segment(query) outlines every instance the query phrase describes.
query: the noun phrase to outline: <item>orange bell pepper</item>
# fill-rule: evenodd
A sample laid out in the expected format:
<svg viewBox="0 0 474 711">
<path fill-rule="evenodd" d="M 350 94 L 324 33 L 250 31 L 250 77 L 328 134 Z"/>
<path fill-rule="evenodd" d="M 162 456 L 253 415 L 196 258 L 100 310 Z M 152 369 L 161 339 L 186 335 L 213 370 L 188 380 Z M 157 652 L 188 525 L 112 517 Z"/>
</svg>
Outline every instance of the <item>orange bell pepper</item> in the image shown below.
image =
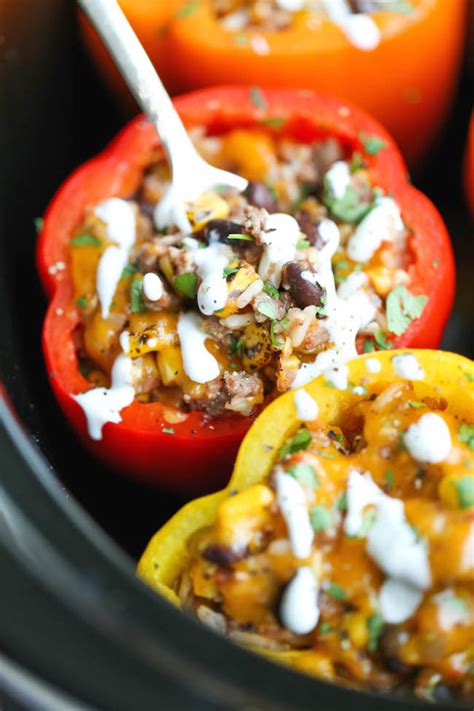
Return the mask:
<svg viewBox="0 0 474 711">
<path fill-rule="evenodd" d="M 184 90 L 211 85 L 252 83 L 268 86 L 311 88 L 330 93 L 360 105 L 381 121 L 397 140 L 410 166 L 414 165 L 426 155 L 441 127 L 452 100 L 463 47 L 466 13 L 466 0 L 411 0 L 412 12 L 380 12 L 373 16 L 381 32 L 381 42 L 375 50 L 365 52 L 354 47 L 334 23 L 324 20 L 314 29 L 309 29 L 302 18 L 296 15 L 292 28 L 277 32 L 250 31 L 233 33 L 222 26 L 213 12 L 213 0 L 118 0 L 170 90 Z M 86 42 L 105 74 L 115 83 L 109 59 L 87 25 L 83 24 Z M 263 42 L 267 53 L 259 53 Z"/>
</svg>

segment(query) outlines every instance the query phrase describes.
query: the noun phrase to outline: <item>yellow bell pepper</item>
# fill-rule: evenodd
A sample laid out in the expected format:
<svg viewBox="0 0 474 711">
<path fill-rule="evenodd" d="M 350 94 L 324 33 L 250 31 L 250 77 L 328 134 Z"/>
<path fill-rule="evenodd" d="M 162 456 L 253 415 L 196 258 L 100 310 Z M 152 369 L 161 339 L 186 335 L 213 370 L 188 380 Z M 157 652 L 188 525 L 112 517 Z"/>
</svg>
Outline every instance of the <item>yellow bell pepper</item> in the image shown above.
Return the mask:
<svg viewBox="0 0 474 711">
<path fill-rule="evenodd" d="M 262 494 L 262 501 L 271 500 L 270 490 L 265 486 L 267 478 L 279 455 L 280 449 L 301 425 L 295 406 L 294 392 L 288 392 L 271 403 L 257 419 L 243 441 L 238 454 L 232 478 L 225 489 L 212 495 L 195 500 L 180 510 L 150 541 L 138 564 L 138 576 L 174 604 L 180 604 L 173 587 L 180 575 L 189 565 L 192 553 L 189 543 L 193 536 L 204 529 L 214 525 L 223 515 L 227 506 L 233 506 L 232 498 L 237 499 L 236 492 L 243 492 L 256 485 Z M 414 354 L 425 375 L 423 380 L 413 382 L 417 399 L 442 398 L 447 404 L 447 411 L 464 421 L 471 421 L 474 410 L 474 363 L 462 356 L 440 351 L 421 350 L 377 352 L 358 357 L 348 364 L 351 387 L 342 391 L 329 386 L 323 375 L 304 387 L 319 405 L 318 423 L 336 427 L 340 424 L 345 412 L 358 401 L 358 395 L 353 392 L 354 386 L 362 386 L 370 392 L 378 391 L 401 379 L 396 375 L 392 361 L 395 355 L 409 352 Z M 301 670 L 314 669 L 315 650 L 279 652 L 258 649 L 276 661 L 288 664 Z M 357 645 L 363 646 L 366 640 L 360 629 L 360 621 L 354 617 L 347 619 L 348 632 Z M 366 364 L 369 359 L 379 361 L 380 372 L 370 372 Z M 450 492 L 452 483 L 448 481 L 441 486 Z M 321 675 L 330 678 L 330 672 L 320 668 Z M 450 499 L 450 493 L 443 496 Z"/>
</svg>

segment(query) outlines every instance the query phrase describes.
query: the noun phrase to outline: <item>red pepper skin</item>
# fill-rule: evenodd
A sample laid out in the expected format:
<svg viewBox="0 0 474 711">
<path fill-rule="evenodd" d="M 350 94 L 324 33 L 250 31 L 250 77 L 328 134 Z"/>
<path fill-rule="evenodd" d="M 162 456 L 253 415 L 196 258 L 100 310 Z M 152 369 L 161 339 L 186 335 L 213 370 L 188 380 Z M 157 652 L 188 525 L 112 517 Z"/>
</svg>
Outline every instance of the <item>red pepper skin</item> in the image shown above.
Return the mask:
<svg viewBox="0 0 474 711">
<path fill-rule="evenodd" d="M 134 477 L 166 488 L 194 494 L 213 489 L 226 482 L 240 442 L 253 419 L 235 415 L 211 419 L 198 412 L 190 413 L 185 421 L 171 425 L 163 416 L 163 407 L 160 403 L 144 404 L 135 401 L 122 411 L 122 423 L 105 425 L 102 440 L 95 442 L 88 437 L 84 412 L 71 396 L 89 389 L 90 385 L 79 372 L 73 333 L 81 319 L 72 301 L 73 293 L 68 254 L 70 236 L 82 219 L 86 207 L 113 196 L 125 197 L 134 193 L 152 153 L 160 145 L 154 129 L 142 116 L 128 124 L 103 152 L 75 171 L 56 193 L 46 212 L 37 250 L 37 267 L 50 301 L 43 328 L 43 348 L 49 380 L 60 406 L 86 446 L 109 465 Z M 255 91 L 242 87 L 220 87 L 198 91 L 176 98 L 175 105 L 187 126 L 204 125 L 211 134 L 237 127 L 254 126 L 269 118 L 285 118 L 284 127 L 271 129 L 302 141 L 310 141 L 327 136 L 337 136 L 350 154 L 353 149 L 362 150 L 361 135 L 376 136 L 387 144 L 376 156 L 364 155 L 378 185 L 393 194 L 416 237 L 410 239 L 413 256 L 413 291 L 430 296 L 421 319 L 414 321 L 403 335 L 392 339 L 394 347 L 437 348 L 452 305 L 455 278 L 453 257 L 449 237 L 440 215 L 427 198 L 409 184 L 405 165 L 397 148 L 385 130 L 365 113 L 336 99 L 306 91 L 284 90 L 262 90 L 255 101 Z M 165 428 L 173 428 L 174 434 L 162 433 Z"/>
</svg>

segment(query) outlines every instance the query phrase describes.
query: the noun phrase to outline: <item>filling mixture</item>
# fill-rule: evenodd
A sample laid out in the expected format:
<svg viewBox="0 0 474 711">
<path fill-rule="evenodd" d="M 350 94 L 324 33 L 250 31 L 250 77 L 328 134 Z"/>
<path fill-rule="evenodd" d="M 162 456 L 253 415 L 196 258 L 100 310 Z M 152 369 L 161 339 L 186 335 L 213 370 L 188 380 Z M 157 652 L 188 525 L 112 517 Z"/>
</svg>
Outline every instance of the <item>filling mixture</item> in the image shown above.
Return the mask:
<svg viewBox="0 0 474 711">
<path fill-rule="evenodd" d="M 447 401 L 436 397 L 420 397 L 414 382 L 402 381 L 374 387 L 374 392 L 358 393 L 360 399 L 346 410 L 336 427 L 307 421 L 282 448 L 268 479 L 241 492 L 234 491 L 220 504 L 214 525 L 195 534 L 190 543 L 190 561 L 174 587 L 185 609 L 191 610 L 204 622 L 238 642 L 276 652 L 287 652 L 286 661 L 299 669 L 332 681 L 385 691 L 399 684 L 411 684 L 421 698 L 446 702 L 453 694 L 468 695 L 474 693 L 474 517 L 474 425 L 462 422 L 446 411 Z M 317 411 L 316 402 L 303 389 L 294 394 L 298 409 Z M 415 369 L 417 362 L 409 362 L 410 356 L 401 356 L 397 367 Z"/>
<path fill-rule="evenodd" d="M 295 22 L 309 29 L 319 30 L 322 19 L 328 19 L 338 25 L 352 44 L 362 50 L 371 50 L 376 48 L 380 41 L 380 31 L 370 14 L 382 11 L 403 14 L 410 14 L 414 12 L 413 4 L 407 1 L 391 0 L 214 0 L 214 10 L 222 25 L 230 31 L 239 32 L 238 41 L 243 44 L 247 39 L 253 45 L 256 53 L 266 54 L 270 47 L 265 48 L 264 37 L 247 38 L 241 33 L 247 30 L 259 30 L 265 32 L 281 31 L 291 28 Z"/>
<path fill-rule="evenodd" d="M 120 410 L 136 399 L 143 403 L 160 401 L 185 416 L 191 410 L 199 410 L 212 417 L 235 412 L 247 417 L 269 395 L 302 385 L 324 372 L 332 378 L 336 387 L 345 388 L 342 364 L 360 352 L 391 347 L 390 334 L 401 335 L 422 312 L 428 299 L 411 283 L 412 233 L 404 223 L 397 203 L 375 184 L 360 153 L 348 155 L 334 138 L 308 145 L 273 136 L 261 129 L 238 129 L 216 137 L 206 137 L 202 131 L 193 132 L 196 145 L 207 161 L 235 172 L 250 180 L 245 193 L 217 187 L 186 204 L 180 227 L 168 223 L 165 194 L 170 184 L 168 167 L 161 153 L 152 159 L 137 193 L 129 199 L 112 198 L 90 208 L 69 245 L 75 304 L 81 314 L 76 340 L 81 372 L 95 388 L 75 397 L 86 413 L 90 435 L 99 440 L 105 422 L 120 422 Z M 383 141 L 367 136 L 363 147 L 368 154 L 384 150 Z"/>
</svg>

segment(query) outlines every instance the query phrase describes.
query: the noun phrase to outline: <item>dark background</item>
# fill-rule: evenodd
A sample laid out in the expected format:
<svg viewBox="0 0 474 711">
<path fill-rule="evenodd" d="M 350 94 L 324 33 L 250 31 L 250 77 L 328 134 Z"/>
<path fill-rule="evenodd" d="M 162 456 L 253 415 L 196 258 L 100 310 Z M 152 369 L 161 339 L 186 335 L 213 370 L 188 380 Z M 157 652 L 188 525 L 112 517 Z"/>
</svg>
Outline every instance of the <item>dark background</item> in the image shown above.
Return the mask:
<svg viewBox="0 0 474 711">
<path fill-rule="evenodd" d="M 77 500 L 102 527 L 133 559 L 137 557 L 154 531 L 184 502 L 180 497 L 146 488 L 120 477 L 90 457 L 74 437 L 55 402 L 46 379 L 40 346 L 40 332 L 46 304 L 35 270 L 34 253 L 36 236 L 32 220 L 43 212 L 52 194 L 73 168 L 102 149 L 126 120 L 98 79 L 83 51 L 76 32 L 73 0 L 12 0 L 0 2 L 2 40 L 5 61 L 0 68 L 0 92 L 2 128 L 0 132 L 2 229 L 0 313 L 2 373 L 8 396 L 34 443 L 38 445 L 65 492 Z M 450 121 L 422 173 L 412 179 L 438 206 L 452 236 L 458 268 L 458 288 L 455 308 L 442 347 L 473 357 L 474 353 L 474 236 L 463 194 L 462 169 L 470 107 L 470 88 L 465 70 Z M 32 600 L 41 605 L 43 592 L 32 586 L 18 588 L 19 600 L 24 607 L 24 625 L 34 625 Z M 7 565 L 0 556 L 0 600 L 7 580 L 13 580 L 18 572 L 12 562 Z M 28 489 L 25 481 L 9 477 L 9 491 L 20 500 Z M 23 505 L 32 518 L 43 504 L 39 488 L 37 500 L 31 499 Z M 194 695 L 192 706 L 186 701 L 168 708 L 202 708 Z M 0 653 L 6 609 L 0 602 Z M 57 608 L 58 619 L 49 625 L 68 629 Z M 63 536 L 59 515 L 53 508 L 50 517 L 58 516 L 57 535 Z M 190 641 L 189 650 L 197 659 L 200 645 L 194 650 Z M 130 689 L 133 683 L 132 670 L 128 667 Z M 10 472 L 0 471 L 6 482 Z M 104 686 L 115 683 L 104 678 Z M 301 686 L 315 687 L 302 680 Z M 279 669 L 281 679 L 288 673 Z M 166 687 L 162 682 L 163 700 Z"/>
</svg>

